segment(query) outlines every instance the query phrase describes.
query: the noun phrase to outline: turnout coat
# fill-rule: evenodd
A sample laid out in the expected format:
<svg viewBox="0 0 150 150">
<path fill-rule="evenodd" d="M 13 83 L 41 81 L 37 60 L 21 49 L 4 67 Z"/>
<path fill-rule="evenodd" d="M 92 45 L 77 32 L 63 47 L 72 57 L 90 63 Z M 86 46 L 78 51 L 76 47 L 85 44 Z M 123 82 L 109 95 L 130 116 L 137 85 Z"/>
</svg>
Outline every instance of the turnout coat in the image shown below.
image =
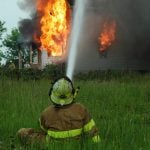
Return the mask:
<svg viewBox="0 0 150 150">
<path fill-rule="evenodd" d="M 87 110 L 84 106 L 78 103 L 74 103 L 67 105 L 58 107 L 54 105 L 47 108 L 42 112 L 40 119 L 39 118 L 41 128 L 46 132 L 47 136 L 46 135 L 47 140 L 52 138 L 56 139 L 73 138 L 78 138 L 82 136 L 82 135 L 86 135 L 91 136 L 93 141 L 97 143 L 100 139 L 98 133 L 98 129 L 97 129 L 94 121 Z"/>
<path fill-rule="evenodd" d="M 48 107 L 41 113 L 41 117 L 39 118 L 40 124 L 42 131 L 36 131 L 35 129 L 31 128 L 21 128 L 17 133 L 17 134 L 23 143 L 26 142 L 32 143 L 37 141 L 46 142 L 44 141 L 49 142 L 53 139 L 68 139 L 72 138 L 79 139 L 84 136 L 90 136 L 94 142 L 99 142 L 100 138 L 98 134 L 98 129 L 97 129 L 94 121 L 87 110 L 84 106 L 78 103 L 71 103 L 73 104 L 66 105 L 59 107 L 55 105 L 53 105 Z"/>
</svg>

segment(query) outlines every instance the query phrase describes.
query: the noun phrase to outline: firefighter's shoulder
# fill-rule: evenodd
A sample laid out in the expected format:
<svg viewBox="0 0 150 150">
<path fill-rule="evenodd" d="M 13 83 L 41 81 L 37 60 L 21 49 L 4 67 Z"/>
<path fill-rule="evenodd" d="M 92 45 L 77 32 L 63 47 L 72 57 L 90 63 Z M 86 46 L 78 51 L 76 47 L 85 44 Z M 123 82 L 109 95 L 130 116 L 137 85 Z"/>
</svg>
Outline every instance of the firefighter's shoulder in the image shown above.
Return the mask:
<svg viewBox="0 0 150 150">
<path fill-rule="evenodd" d="M 85 108 L 85 106 L 83 104 L 75 102 L 74 104 L 73 102 L 74 106 L 78 107 Z"/>
<path fill-rule="evenodd" d="M 81 111 L 86 111 L 87 110 L 85 106 L 83 104 L 79 103 L 74 103 L 72 106 L 72 107 Z"/>
<path fill-rule="evenodd" d="M 50 106 L 52 105 L 49 106 L 42 111 L 41 115 L 44 115 L 51 112 L 54 108 L 54 106 Z"/>
</svg>

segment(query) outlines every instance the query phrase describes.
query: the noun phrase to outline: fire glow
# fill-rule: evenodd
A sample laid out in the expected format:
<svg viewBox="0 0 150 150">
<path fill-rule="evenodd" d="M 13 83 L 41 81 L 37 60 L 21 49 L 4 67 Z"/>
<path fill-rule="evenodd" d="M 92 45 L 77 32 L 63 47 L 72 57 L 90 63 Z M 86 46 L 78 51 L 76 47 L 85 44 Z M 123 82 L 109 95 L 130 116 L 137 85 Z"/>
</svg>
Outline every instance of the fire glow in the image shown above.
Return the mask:
<svg viewBox="0 0 150 150">
<path fill-rule="evenodd" d="M 115 40 L 116 28 L 116 23 L 115 21 L 111 21 L 111 22 L 109 21 L 107 22 L 105 22 L 102 28 L 102 31 L 98 39 L 100 44 L 100 51 L 103 52 L 108 48 L 109 48 L 114 41 Z"/>
<path fill-rule="evenodd" d="M 65 53 L 66 53 L 67 46 L 67 42 L 70 31 L 71 10 L 69 7 L 69 4 L 65 1 L 67 0 L 47 0 L 43 2 L 43 0 L 38 0 L 37 3 L 37 9 L 41 16 L 40 22 L 41 34 L 40 38 L 41 50 L 43 49 L 47 51 L 48 55 L 55 56 L 61 56 Z"/>
</svg>

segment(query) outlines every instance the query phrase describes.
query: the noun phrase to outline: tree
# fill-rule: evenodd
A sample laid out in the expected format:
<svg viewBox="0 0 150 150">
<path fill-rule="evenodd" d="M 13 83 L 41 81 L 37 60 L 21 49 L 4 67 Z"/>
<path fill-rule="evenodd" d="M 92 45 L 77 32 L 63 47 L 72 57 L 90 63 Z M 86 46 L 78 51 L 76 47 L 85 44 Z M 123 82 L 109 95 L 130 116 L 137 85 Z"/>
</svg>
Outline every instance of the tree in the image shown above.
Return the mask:
<svg viewBox="0 0 150 150">
<path fill-rule="evenodd" d="M 7 30 L 6 29 L 4 26 L 5 22 L 0 21 L 0 48 L 2 47 L 1 42 L 3 33 Z M 3 54 L 2 50 L 0 49 L 0 61 L 1 61 L 4 55 Z"/>
<path fill-rule="evenodd" d="M 7 35 L 5 39 L 3 40 L 3 44 L 6 48 L 4 53 L 6 61 L 9 62 L 11 61 L 13 63 L 17 66 L 18 66 L 19 54 L 20 51 L 21 55 L 21 59 L 23 64 L 29 63 L 29 54 L 30 56 L 29 51 L 29 43 L 26 42 L 26 43 L 21 40 L 21 34 L 17 28 L 13 28 L 15 29 L 12 29 L 11 33 Z"/>
<path fill-rule="evenodd" d="M 0 21 L 0 41 L 2 39 L 2 35 L 6 30 L 6 28 L 4 26 L 5 22 Z"/>
<path fill-rule="evenodd" d="M 3 52 L 0 50 L 0 61 L 1 63 L 2 59 L 4 56 Z"/>
</svg>

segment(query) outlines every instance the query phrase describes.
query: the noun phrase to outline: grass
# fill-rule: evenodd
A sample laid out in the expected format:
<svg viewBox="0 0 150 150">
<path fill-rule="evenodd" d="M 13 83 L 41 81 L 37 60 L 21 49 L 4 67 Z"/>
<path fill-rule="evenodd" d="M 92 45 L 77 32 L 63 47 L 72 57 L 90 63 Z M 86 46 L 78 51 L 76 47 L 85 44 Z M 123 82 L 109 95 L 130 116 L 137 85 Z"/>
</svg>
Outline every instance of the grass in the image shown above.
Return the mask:
<svg viewBox="0 0 150 150">
<path fill-rule="evenodd" d="M 76 101 L 81 103 L 85 105 L 88 109 L 93 117 L 100 132 L 101 139 L 102 139 L 101 143 L 95 144 L 88 140 L 77 142 L 73 141 L 67 142 L 53 142 L 49 144 L 48 149 L 57 150 L 81 150 L 89 150 L 93 149 L 98 150 L 100 149 L 105 150 L 150 150 L 150 74 L 140 75 L 136 74 L 136 75 L 129 76 L 127 75 L 120 78 L 111 79 L 107 80 L 102 80 L 96 79 L 84 81 L 79 80 L 75 80 L 75 86 L 80 86 L 80 90 L 77 96 Z M 15 138 L 14 140 L 17 130 L 23 127 L 31 127 L 39 130 L 40 128 L 38 123 L 38 119 L 42 110 L 50 104 L 48 96 L 48 92 L 50 85 L 50 81 L 45 79 L 36 81 L 33 80 L 29 81 L 19 81 L 4 79 L 0 79 L 0 149 L 13 149 L 13 146 L 15 146 L 17 150 L 21 149 L 20 144 Z M 22 148 L 23 149 L 45 149 L 47 147 L 37 144 Z"/>
</svg>

